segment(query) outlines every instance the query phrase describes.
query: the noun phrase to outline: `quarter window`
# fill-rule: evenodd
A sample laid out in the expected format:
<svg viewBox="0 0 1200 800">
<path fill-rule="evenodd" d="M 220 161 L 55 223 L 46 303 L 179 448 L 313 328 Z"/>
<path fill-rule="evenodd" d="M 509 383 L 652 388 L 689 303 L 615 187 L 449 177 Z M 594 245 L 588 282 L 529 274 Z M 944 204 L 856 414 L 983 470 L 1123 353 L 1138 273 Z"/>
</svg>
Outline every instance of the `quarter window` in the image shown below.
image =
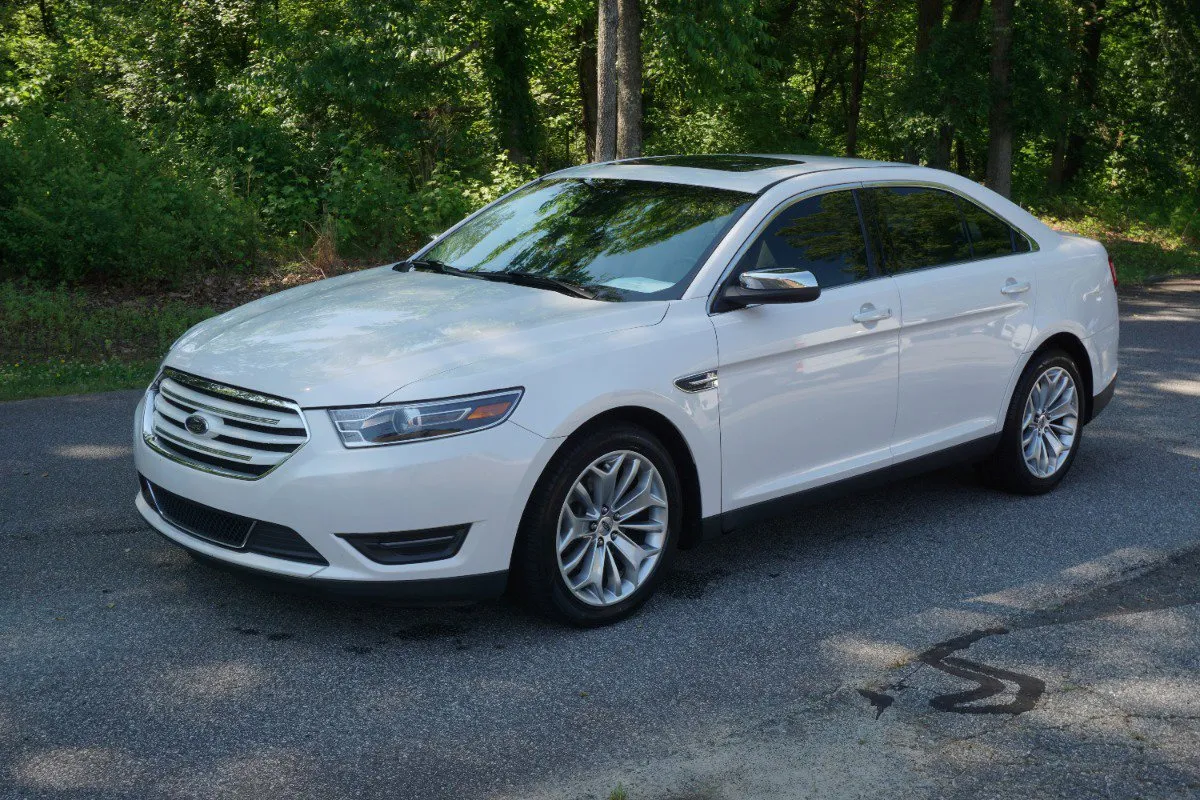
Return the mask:
<svg viewBox="0 0 1200 800">
<path fill-rule="evenodd" d="M 836 191 L 807 198 L 792 205 L 775 217 L 738 263 L 738 274 L 749 270 L 785 268 L 812 272 L 821 287 L 827 288 L 869 278 L 869 271 L 864 240 L 855 198 L 851 191 Z"/>
<path fill-rule="evenodd" d="M 957 199 L 949 192 L 921 187 L 887 187 L 868 190 L 868 195 L 877 220 L 883 266 L 886 272 L 893 274 L 967 260 L 973 255 Z"/>
<path fill-rule="evenodd" d="M 964 200 L 960 200 L 967 229 L 970 236 L 974 259 L 1011 254 L 1017 247 L 1018 240 L 1025 246 L 1021 252 L 1028 250 L 1028 244 L 1022 235 L 1016 232 L 1006 223 L 974 203 Z"/>
</svg>

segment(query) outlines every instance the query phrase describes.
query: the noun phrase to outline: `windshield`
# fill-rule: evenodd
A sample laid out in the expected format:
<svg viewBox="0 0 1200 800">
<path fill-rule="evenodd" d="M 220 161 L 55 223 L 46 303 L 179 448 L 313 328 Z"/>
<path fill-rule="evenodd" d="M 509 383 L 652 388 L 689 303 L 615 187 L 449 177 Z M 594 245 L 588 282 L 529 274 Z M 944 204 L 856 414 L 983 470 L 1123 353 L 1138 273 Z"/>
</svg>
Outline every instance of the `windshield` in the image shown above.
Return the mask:
<svg viewBox="0 0 1200 800">
<path fill-rule="evenodd" d="M 484 273 L 524 273 L 557 279 L 590 290 L 597 298 L 607 300 L 647 300 L 678 299 L 703 260 L 731 224 L 754 199 L 752 194 L 697 186 L 610 179 L 550 179 L 527 186 L 486 210 L 442 239 L 415 260 L 460 270 Z"/>
</svg>

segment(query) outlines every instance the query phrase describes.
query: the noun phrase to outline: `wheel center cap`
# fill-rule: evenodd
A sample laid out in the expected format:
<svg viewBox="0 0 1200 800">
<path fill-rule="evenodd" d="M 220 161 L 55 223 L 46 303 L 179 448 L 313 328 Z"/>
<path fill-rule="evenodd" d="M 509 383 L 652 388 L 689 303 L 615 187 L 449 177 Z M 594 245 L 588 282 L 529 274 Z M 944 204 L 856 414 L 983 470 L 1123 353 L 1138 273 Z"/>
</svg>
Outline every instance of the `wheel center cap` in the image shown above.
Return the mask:
<svg viewBox="0 0 1200 800">
<path fill-rule="evenodd" d="M 1038 417 L 1037 422 L 1037 427 L 1040 432 L 1044 432 L 1049 426 L 1049 422 L 1047 416 L 1043 414 Z"/>
</svg>

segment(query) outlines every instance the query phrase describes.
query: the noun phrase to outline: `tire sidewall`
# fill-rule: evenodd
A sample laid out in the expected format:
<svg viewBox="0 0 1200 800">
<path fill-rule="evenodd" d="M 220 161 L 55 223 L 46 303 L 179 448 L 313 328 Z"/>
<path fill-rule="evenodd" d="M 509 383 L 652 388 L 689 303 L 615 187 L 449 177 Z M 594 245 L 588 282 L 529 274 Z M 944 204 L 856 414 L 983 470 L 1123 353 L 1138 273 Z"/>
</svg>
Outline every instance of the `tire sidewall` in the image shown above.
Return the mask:
<svg viewBox="0 0 1200 800">
<path fill-rule="evenodd" d="M 683 491 L 674 463 L 666 449 L 652 434 L 636 426 L 622 425 L 596 431 L 568 444 L 554 461 L 536 490 L 539 494 L 535 512 L 527 516 L 522 536 L 527 537 L 526 557 L 534 562 L 525 566 L 535 572 L 533 583 L 545 593 L 555 615 L 573 624 L 584 626 L 602 625 L 625 618 L 645 602 L 654 591 L 674 556 L 683 521 Z M 576 598 L 567 586 L 559 568 L 556 547 L 556 534 L 562 505 L 575 482 L 588 466 L 602 456 L 620 450 L 629 450 L 649 459 L 662 477 L 667 494 L 668 520 L 666 541 L 653 572 L 628 598 L 610 606 L 592 606 Z"/>
</svg>

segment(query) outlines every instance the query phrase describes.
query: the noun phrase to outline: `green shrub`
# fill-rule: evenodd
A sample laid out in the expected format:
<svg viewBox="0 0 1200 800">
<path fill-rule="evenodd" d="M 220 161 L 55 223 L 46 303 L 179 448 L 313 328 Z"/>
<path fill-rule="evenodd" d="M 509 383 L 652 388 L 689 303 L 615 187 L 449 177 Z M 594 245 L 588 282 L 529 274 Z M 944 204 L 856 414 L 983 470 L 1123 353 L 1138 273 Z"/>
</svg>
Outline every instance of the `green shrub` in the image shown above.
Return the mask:
<svg viewBox="0 0 1200 800">
<path fill-rule="evenodd" d="M 253 255 L 256 236 L 253 212 L 231 193 L 213 185 L 201 169 L 181 169 L 140 148 L 128 123 L 102 103 L 90 102 L 63 102 L 47 108 L 27 107 L 0 131 L 0 279 L 29 278 L 44 282 L 95 280 L 130 282 L 151 279 L 177 279 L 193 268 L 243 263 Z"/>
</svg>

